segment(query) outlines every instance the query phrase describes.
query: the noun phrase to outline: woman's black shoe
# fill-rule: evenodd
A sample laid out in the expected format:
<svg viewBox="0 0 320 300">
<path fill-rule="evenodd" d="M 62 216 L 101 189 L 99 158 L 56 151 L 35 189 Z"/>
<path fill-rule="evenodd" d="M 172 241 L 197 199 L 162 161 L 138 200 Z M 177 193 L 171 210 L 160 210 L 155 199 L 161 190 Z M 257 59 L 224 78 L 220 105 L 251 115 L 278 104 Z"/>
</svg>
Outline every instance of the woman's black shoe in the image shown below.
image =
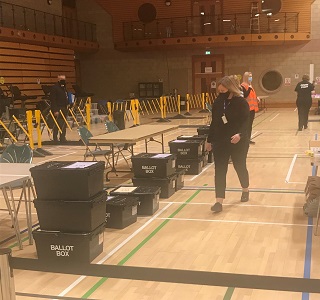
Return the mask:
<svg viewBox="0 0 320 300">
<path fill-rule="evenodd" d="M 249 201 L 249 191 L 247 192 L 242 192 L 241 198 L 241 202 L 245 202 Z"/>
<path fill-rule="evenodd" d="M 211 212 L 212 211 L 217 213 L 222 211 L 222 204 L 220 202 L 216 202 L 211 208 Z"/>
</svg>

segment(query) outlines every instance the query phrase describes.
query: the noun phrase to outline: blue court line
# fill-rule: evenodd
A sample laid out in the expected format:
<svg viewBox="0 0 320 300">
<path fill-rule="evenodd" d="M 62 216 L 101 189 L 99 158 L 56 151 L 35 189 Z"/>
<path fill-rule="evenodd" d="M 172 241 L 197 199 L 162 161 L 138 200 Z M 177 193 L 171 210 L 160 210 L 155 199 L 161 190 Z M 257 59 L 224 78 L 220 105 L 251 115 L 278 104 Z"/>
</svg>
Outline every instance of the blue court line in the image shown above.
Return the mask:
<svg viewBox="0 0 320 300">
<path fill-rule="evenodd" d="M 0 245 L 2 245 L 7 242 L 16 237 L 16 235 L 13 235 L 9 237 L 1 241 L 0 240 Z M 22 234 L 26 232 L 27 232 L 28 228 L 25 229 L 21 231 L 20 230 L 20 234 Z M 35 223 L 37 224 L 32 225 L 32 228 L 34 228 L 39 225 L 39 223 Z"/>
<path fill-rule="evenodd" d="M 305 258 L 304 271 L 304 278 L 309 279 L 310 279 L 311 271 L 311 264 L 312 244 L 312 240 L 313 222 L 313 218 L 309 216 L 308 221 L 307 235 L 306 244 Z M 309 300 L 309 293 L 302 293 L 302 300 Z"/>
</svg>

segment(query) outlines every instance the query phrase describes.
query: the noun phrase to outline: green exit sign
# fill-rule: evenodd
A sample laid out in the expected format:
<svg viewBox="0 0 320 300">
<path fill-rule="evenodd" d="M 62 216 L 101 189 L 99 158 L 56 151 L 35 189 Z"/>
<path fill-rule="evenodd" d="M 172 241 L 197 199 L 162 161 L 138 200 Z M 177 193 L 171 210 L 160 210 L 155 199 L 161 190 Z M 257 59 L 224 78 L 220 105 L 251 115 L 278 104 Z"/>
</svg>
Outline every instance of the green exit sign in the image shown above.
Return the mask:
<svg viewBox="0 0 320 300">
<path fill-rule="evenodd" d="M 211 55 L 211 51 L 210 50 L 206 50 L 205 53 L 207 55 Z"/>
</svg>

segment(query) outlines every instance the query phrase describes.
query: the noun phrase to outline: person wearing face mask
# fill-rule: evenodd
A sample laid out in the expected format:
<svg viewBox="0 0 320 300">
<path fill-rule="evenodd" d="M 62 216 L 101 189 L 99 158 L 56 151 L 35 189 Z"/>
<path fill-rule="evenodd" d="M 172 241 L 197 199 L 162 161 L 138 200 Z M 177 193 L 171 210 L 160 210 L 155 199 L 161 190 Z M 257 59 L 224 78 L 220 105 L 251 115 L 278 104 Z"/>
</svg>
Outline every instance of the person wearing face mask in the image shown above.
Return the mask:
<svg viewBox="0 0 320 300">
<path fill-rule="evenodd" d="M 247 101 L 249 105 L 250 109 L 250 120 L 248 126 L 248 133 L 250 141 L 250 144 L 255 144 L 255 142 L 251 140 L 252 129 L 253 123 L 255 117 L 255 113 L 258 112 L 259 108 L 258 107 L 259 99 L 256 94 L 252 86 L 252 73 L 250 72 L 245 72 L 243 76 L 243 81 L 241 84 L 242 89 L 244 97 Z"/>
<path fill-rule="evenodd" d="M 249 106 L 246 100 L 242 97 L 239 85 L 233 76 L 224 76 L 218 84 L 218 90 L 219 94 L 212 106 L 212 120 L 210 127 L 206 145 L 207 151 L 213 151 L 215 170 L 215 185 L 216 203 L 210 208 L 214 212 L 222 212 L 222 204 L 225 197 L 226 184 L 226 180 L 229 158 L 231 157 L 233 164 L 238 176 L 242 189 L 241 202 L 247 202 L 249 199 L 249 175 L 246 165 L 246 161 L 249 144 L 248 132 L 249 112 Z"/>
<path fill-rule="evenodd" d="M 66 75 L 58 75 L 58 81 L 55 85 L 51 87 L 50 98 L 51 106 L 51 110 L 55 117 L 59 126 L 62 131 L 60 134 L 60 143 L 66 143 L 66 124 L 60 112 L 61 111 L 66 118 L 68 111 L 68 98 L 66 86 Z M 53 140 L 56 144 L 58 141 L 58 130 L 57 126 L 53 126 Z"/>
</svg>

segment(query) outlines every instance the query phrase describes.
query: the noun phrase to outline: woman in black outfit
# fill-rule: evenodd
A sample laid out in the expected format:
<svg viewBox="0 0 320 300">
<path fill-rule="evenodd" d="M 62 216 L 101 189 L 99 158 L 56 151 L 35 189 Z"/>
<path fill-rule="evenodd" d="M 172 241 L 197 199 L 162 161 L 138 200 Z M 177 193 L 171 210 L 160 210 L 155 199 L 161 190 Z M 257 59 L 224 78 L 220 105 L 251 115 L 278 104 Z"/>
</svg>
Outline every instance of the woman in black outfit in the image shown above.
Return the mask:
<svg viewBox="0 0 320 300">
<path fill-rule="evenodd" d="M 220 82 L 218 86 L 219 95 L 214 102 L 212 108 L 212 120 L 206 145 L 207 151 L 213 150 L 215 169 L 215 181 L 216 203 L 211 207 L 211 211 L 218 212 L 222 211 L 222 203 L 225 197 L 226 179 L 229 158 L 231 157 L 233 164 L 239 178 L 242 188 L 242 192 L 241 201 L 246 203 L 249 199 L 249 177 L 246 165 L 246 161 L 249 144 L 249 139 L 247 134 L 249 118 L 249 106 L 246 100 L 242 97 L 238 84 L 233 76 L 225 76 Z"/>
</svg>

